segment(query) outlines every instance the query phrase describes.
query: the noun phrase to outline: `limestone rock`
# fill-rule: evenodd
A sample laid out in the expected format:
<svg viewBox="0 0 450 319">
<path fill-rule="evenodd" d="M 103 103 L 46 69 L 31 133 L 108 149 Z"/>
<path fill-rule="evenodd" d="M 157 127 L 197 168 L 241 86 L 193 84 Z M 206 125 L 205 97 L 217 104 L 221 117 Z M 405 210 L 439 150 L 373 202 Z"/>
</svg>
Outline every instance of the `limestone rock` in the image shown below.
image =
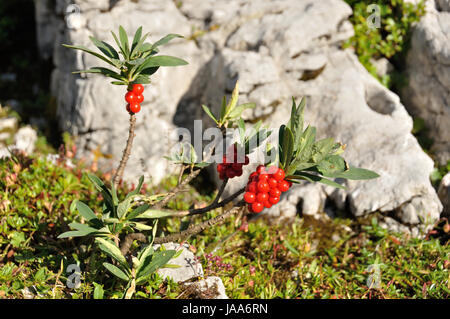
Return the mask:
<svg viewBox="0 0 450 319">
<path fill-rule="evenodd" d="M 191 283 L 186 283 L 186 286 L 194 285 L 196 289 L 198 289 L 210 299 L 229 299 L 226 293 L 224 285 L 220 277 L 215 276 L 211 276 L 197 282 Z"/>
<path fill-rule="evenodd" d="M 176 282 L 182 282 L 192 278 L 201 277 L 203 276 L 203 269 L 200 263 L 196 260 L 194 255 L 189 249 L 189 245 L 185 244 L 180 247 L 180 245 L 176 243 L 167 243 L 163 246 L 168 250 L 177 250 L 182 249 L 182 253 L 177 258 L 169 260 L 169 264 L 178 265 L 181 267 L 177 268 L 160 268 L 157 272 L 161 277 L 165 278 L 169 277 Z M 161 245 L 155 245 L 154 248 L 157 249 Z"/>
<path fill-rule="evenodd" d="M 436 6 L 443 11 L 431 7 L 415 27 L 412 35 L 411 46 L 407 58 L 408 86 L 402 91 L 402 96 L 409 111 L 414 115 L 424 119 L 430 136 L 434 141 L 431 151 L 436 154 L 438 161 L 443 165 L 450 157 L 450 40 L 450 12 L 448 8 L 448 1 L 437 1 Z"/>
<path fill-rule="evenodd" d="M 267 213 L 281 217 L 293 216 L 301 209 L 304 214 L 313 215 L 323 210 L 327 198 L 339 208 L 349 207 L 354 216 L 365 216 L 376 211 L 392 216 L 415 234 L 427 223 L 438 219 L 442 206 L 428 179 L 434 163 L 421 149 L 411 132 L 412 120 L 397 96 L 385 88 L 364 69 L 353 52 L 341 49 L 341 43 L 353 35 L 353 29 L 348 20 L 352 9 L 342 0 L 277 0 L 273 1 L 227 0 L 183 0 L 177 8 L 173 1 L 154 0 L 116 1 L 105 11 L 102 2 L 76 0 L 74 4 L 86 5 L 78 17 L 81 28 L 68 28 L 58 15 L 58 7 L 46 12 L 37 21 L 55 21 L 54 60 L 56 67 L 52 76 L 52 92 L 57 97 L 60 126 L 78 136 L 79 156 L 89 156 L 94 149 L 113 156 L 113 161 L 104 159 L 99 164 L 106 170 L 116 166 L 125 144 L 128 125 L 122 87 L 113 87 L 104 79 L 94 75 L 72 75 L 72 71 L 97 65 L 97 61 L 84 54 L 63 48 L 58 43 L 72 43 L 90 46 L 89 35 L 110 41 L 109 30 L 118 30 L 119 23 L 132 33 L 141 25 L 152 34 L 151 42 L 168 33 L 179 33 L 189 37 L 192 28 L 205 31 L 204 35 L 194 37 L 195 41 L 178 40 L 162 48 L 162 53 L 181 57 L 190 62 L 189 67 L 163 68 L 154 75 L 152 85 L 146 90 L 143 108 L 139 114 L 133 151 L 125 173 L 128 180 L 148 171 L 156 184 L 172 167 L 163 159 L 172 145 L 167 135 L 178 126 L 194 131 L 194 120 L 202 119 L 204 128 L 213 123 L 202 113 L 201 104 L 207 104 L 216 113 L 223 95 L 230 95 L 236 81 L 240 84 L 240 103 L 256 102 L 258 107 L 243 114 L 248 123 L 261 119 L 273 129 L 286 122 L 290 112 L 291 97 L 307 97 L 306 122 L 316 126 L 321 138 L 331 136 L 348 145 L 345 156 L 350 165 L 371 169 L 382 175 L 378 179 L 367 181 L 349 181 L 347 191 L 306 184 L 294 188 L 283 197 L 283 201 Z M 449 64 L 447 12 L 436 11 L 421 21 L 427 28 L 417 27 L 412 48 L 424 53 L 409 58 L 417 67 L 410 88 L 411 105 L 418 104 L 417 109 L 430 114 L 426 120 L 436 124 L 436 136 L 448 137 Z M 226 191 L 230 193 L 246 183 L 246 175 L 232 180 Z M 436 144 L 445 146 L 448 141 L 443 138 Z M 256 166 L 246 166 L 244 175 Z M 59 7 L 64 7 L 64 0 L 58 0 Z M 42 46 L 49 44 L 44 37 Z"/>
<path fill-rule="evenodd" d="M 443 178 L 439 186 L 438 193 L 438 195 L 444 207 L 442 214 L 443 217 L 450 217 L 450 173 L 447 173 Z"/>
</svg>

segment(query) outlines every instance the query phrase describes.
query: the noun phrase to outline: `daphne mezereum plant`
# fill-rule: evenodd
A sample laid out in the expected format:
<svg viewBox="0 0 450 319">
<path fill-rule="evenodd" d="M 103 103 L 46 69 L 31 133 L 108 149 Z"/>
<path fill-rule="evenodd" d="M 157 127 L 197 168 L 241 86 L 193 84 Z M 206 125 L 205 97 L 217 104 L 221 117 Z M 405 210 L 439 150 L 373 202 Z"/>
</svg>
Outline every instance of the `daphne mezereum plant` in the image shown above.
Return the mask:
<svg viewBox="0 0 450 319">
<path fill-rule="evenodd" d="M 175 66 L 187 64 L 184 60 L 174 57 L 158 55 L 158 47 L 179 36 L 174 34 L 167 35 L 153 44 L 146 42 L 147 35 L 142 36 L 142 28 L 138 29 L 131 44 L 124 29 L 120 27 L 119 38 L 113 33 L 119 52 L 106 42 L 90 38 L 101 53 L 94 52 L 84 47 L 65 45 L 70 48 L 82 50 L 97 57 L 114 67 L 114 70 L 98 67 L 79 72 L 99 73 L 114 80 L 112 84 L 127 86 L 126 100 L 130 119 L 129 138 L 110 187 L 94 175 L 87 175 L 104 198 L 102 212 L 95 212 L 84 203 L 77 200 L 72 203 L 71 209 L 77 209 L 86 223 L 72 222 L 69 226 L 74 230 L 61 234 L 59 238 L 90 236 L 94 238 L 98 247 L 113 259 L 113 263 L 104 263 L 105 268 L 117 277 L 127 282 L 124 297 L 130 298 L 138 285 L 146 282 L 151 274 L 161 267 L 167 266 L 168 261 L 180 253 L 173 250 L 165 250 L 162 244 L 156 252 L 152 245 L 184 240 L 199 233 L 207 228 L 223 223 L 226 219 L 238 213 L 245 218 L 248 214 L 256 214 L 279 203 L 282 192 L 288 191 L 292 184 L 304 181 L 317 182 L 340 188 L 345 187 L 335 182 L 334 178 L 360 180 L 376 178 L 378 174 L 366 169 L 350 167 L 341 155 L 346 147 L 330 138 L 316 141 L 316 129 L 311 126 L 304 127 L 305 98 L 298 105 L 293 98 L 290 120 L 278 129 L 278 146 L 268 144 L 263 152 L 265 159 L 249 177 L 247 183 L 226 198 L 221 198 L 230 179 L 243 175 L 243 166 L 249 164 L 249 155 L 257 150 L 272 132 L 259 121 L 251 127 L 246 126 L 242 117 L 243 110 L 256 107 L 251 103 L 238 105 L 239 88 L 237 82 L 229 101 L 224 96 L 219 114 L 214 114 L 207 106 L 202 105 L 203 110 L 214 122 L 224 138 L 228 129 L 234 128 L 239 131 L 238 141 L 228 148 L 216 168 L 222 182 L 215 197 L 210 204 L 202 208 L 193 208 L 183 211 L 175 211 L 166 208 L 170 200 L 211 163 L 210 158 L 222 153 L 219 144 L 214 145 L 199 162 L 190 143 L 187 151 L 184 147 L 167 158 L 180 166 L 180 173 L 177 186 L 166 194 L 140 195 L 144 177 L 139 179 L 137 187 L 120 200 L 116 191 L 131 151 L 137 112 L 142 101 L 143 84 L 150 84 L 150 76 L 162 66 Z M 161 218 L 201 215 L 220 208 L 222 213 L 179 232 L 157 237 L 157 222 Z M 131 248 L 134 241 L 144 244 L 137 253 L 133 253 Z M 267 155 L 274 150 L 276 155 L 274 160 Z M 242 154 L 242 161 L 237 154 Z"/>
</svg>

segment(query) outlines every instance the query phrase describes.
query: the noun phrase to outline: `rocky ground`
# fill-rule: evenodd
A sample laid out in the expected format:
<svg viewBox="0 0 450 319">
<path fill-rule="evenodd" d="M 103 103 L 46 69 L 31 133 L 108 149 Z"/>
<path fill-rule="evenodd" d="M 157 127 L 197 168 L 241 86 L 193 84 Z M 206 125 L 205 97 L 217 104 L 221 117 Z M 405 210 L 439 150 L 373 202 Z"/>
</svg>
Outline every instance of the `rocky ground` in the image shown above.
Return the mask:
<svg viewBox="0 0 450 319">
<path fill-rule="evenodd" d="M 294 187 L 283 199 L 281 203 L 266 213 L 276 217 L 291 217 L 297 215 L 299 206 L 303 215 L 322 216 L 324 211 L 333 216 L 344 210 L 359 218 L 381 211 L 381 224 L 395 231 L 404 231 L 417 236 L 426 232 L 439 218 L 447 196 L 440 190 L 441 202 L 428 179 L 435 163 L 424 153 L 413 135 L 411 114 L 423 117 L 432 129 L 438 162 L 449 158 L 449 55 L 448 0 L 430 1 L 427 13 L 415 28 L 410 53 L 407 58 L 409 86 L 405 88 L 401 98 L 384 87 L 363 68 L 352 50 L 342 50 L 342 43 L 353 35 L 353 28 L 348 19 L 352 12 L 351 8 L 342 0 L 251 1 L 243 0 L 224 1 L 185 0 L 180 2 L 147 0 L 137 2 L 76 0 L 79 11 L 66 13 L 66 1 L 56 1 L 53 6 L 46 0 L 36 1 L 39 45 L 42 56 L 53 56 L 52 93 L 57 99 L 60 127 L 76 136 L 80 157 L 92 157 L 94 149 L 113 156 L 113 160 L 101 159 L 100 164 L 106 169 L 114 167 L 120 157 L 127 134 L 127 116 L 121 104 L 123 92 L 122 87 L 113 87 L 101 77 L 73 75 L 72 71 L 98 65 L 90 56 L 64 48 L 61 43 L 90 45 L 89 36 L 111 41 L 110 30 L 117 30 L 120 24 L 132 33 L 141 25 L 153 41 L 168 33 L 180 33 L 186 37 L 163 48 L 163 53 L 182 57 L 190 63 L 185 67 L 164 69 L 157 72 L 146 94 L 142 112 L 139 116 L 134 150 L 125 173 L 128 180 L 144 174 L 155 184 L 173 168 L 162 158 L 173 144 L 168 137 L 175 127 L 193 128 L 193 120 L 203 118 L 200 104 L 207 104 L 216 110 L 223 95 L 230 94 L 236 80 L 241 84 L 240 102 L 254 101 L 258 107 L 243 115 L 248 123 L 262 118 L 269 126 L 276 127 L 285 122 L 290 110 L 290 97 L 307 97 L 306 121 L 317 127 L 320 137 L 331 136 L 348 145 L 346 152 L 350 165 L 364 167 L 378 172 L 382 177 L 368 182 L 348 182 L 348 192 L 309 184 Z M 236 179 L 230 189 L 236 188 L 242 181 Z"/>
</svg>

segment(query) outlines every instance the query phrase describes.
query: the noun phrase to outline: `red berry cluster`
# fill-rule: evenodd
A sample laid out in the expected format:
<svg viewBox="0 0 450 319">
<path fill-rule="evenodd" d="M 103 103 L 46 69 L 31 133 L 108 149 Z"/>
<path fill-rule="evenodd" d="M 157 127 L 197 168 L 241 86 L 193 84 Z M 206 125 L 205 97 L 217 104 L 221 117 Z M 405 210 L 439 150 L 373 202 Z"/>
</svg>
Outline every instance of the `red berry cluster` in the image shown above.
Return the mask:
<svg viewBox="0 0 450 319">
<path fill-rule="evenodd" d="M 249 181 L 246 188 L 246 192 L 244 195 L 244 199 L 248 206 L 250 212 L 255 213 L 260 213 L 265 208 L 269 208 L 278 203 L 282 192 L 286 192 L 291 187 L 292 183 L 285 180 L 285 173 L 283 169 L 274 167 L 271 167 L 267 170 L 264 165 L 259 165 L 256 170 L 249 177 Z"/>
<path fill-rule="evenodd" d="M 133 84 L 131 90 L 129 89 L 125 96 L 125 99 L 128 103 L 126 107 L 126 110 L 131 113 L 137 113 L 139 112 L 141 108 L 141 104 L 144 100 L 143 94 L 144 88 L 142 84 Z"/>
<path fill-rule="evenodd" d="M 231 179 L 232 178 L 241 176 L 243 173 L 242 165 L 247 165 L 249 164 L 249 160 L 248 156 L 245 156 L 245 162 L 243 163 L 237 163 L 237 147 L 238 146 L 234 145 L 234 156 L 232 160 L 230 154 L 226 155 L 223 156 L 223 161 L 222 163 L 217 165 L 217 170 L 219 174 L 219 179 L 223 180 L 227 178 Z"/>
</svg>

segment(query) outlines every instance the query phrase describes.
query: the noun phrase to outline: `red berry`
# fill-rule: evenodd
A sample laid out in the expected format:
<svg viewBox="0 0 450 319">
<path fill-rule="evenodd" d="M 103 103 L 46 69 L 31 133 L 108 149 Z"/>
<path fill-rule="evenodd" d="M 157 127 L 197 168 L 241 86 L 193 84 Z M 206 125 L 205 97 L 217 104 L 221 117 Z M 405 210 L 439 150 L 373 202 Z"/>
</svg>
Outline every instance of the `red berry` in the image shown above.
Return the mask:
<svg viewBox="0 0 450 319">
<path fill-rule="evenodd" d="M 250 182 L 247 186 L 247 190 L 250 192 L 255 193 L 257 192 L 257 183 L 255 182 Z"/>
<path fill-rule="evenodd" d="M 137 96 L 136 94 L 136 100 L 138 103 L 142 103 L 144 100 L 144 96 L 142 94 L 138 94 Z"/>
<path fill-rule="evenodd" d="M 130 103 L 130 111 L 133 113 L 138 113 L 140 111 L 141 107 L 139 103 L 133 102 L 134 103 Z"/>
<path fill-rule="evenodd" d="M 272 188 L 269 192 L 269 195 L 272 197 L 279 197 L 281 196 L 281 192 L 280 190 L 276 188 Z"/>
<path fill-rule="evenodd" d="M 255 193 L 250 192 L 246 192 L 244 195 L 244 198 L 245 202 L 250 203 L 248 204 L 254 203 L 256 198 Z"/>
<path fill-rule="evenodd" d="M 249 181 L 253 181 L 254 179 L 258 177 L 258 173 L 256 172 L 252 172 L 254 173 L 251 173 L 249 177 Z"/>
<path fill-rule="evenodd" d="M 247 156 L 245 156 L 245 160 L 244 165 L 248 165 L 249 163 L 249 157 Z"/>
<path fill-rule="evenodd" d="M 133 84 L 132 89 L 132 90 L 134 93 L 139 95 L 143 93 L 144 89 L 143 85 L 141 84 Z"/>
<path fill-rule="evenodd" d="M 252 210 L 254 213 L 258 213 L 262 211 L 264 209 L 264 205 L 262 203 L 258 202 L 254 202 L 253 204 L 252 202 Z"/>
<path fill-rule="evenodd" d="M 242 176 L 243 172 L 242 168 L 241 168 L 237 170 L 234 170 L 233 168 L 234 173 L 235 171 L 235 176 L 238 177 Z"/>
<path fill-rule="evenodd" d="M 269 175 L 265 174 L 260 174 L 258 180 L 261 181 L 266 181 L 266 183 L 269 177 Z"/>
<path fill-rule="evenodd" d="M 277 204 L 279 202 L 280 198 L 278 197 L 271 197 L 273 196 L 269 197 L 269 199 L 268 199 L 271 204 Z"/>
<path fill-rule="evenodd" d="M 265 168 L 265 166 L 263 165 L 259 165 L 256 170 L 257 173 L 261 175 L 262 174 L 267 174 Z"/>
<path fill-rule="evenodd" d="M 233 170 L 237 171 L 242 170 L 242 164 L 238 163 L 233 163 L 232 166 Z"/>
<path fill-rule="evenodd" d="M 273 178 L 269 178 L 268 181 L 267 181 L 271 189 L 273 189 L 277 187 L 278 185 L 277 180 Z"/>
<path fill-rule="evenodd" d="M 288 190 L 289 190 L 290 186 L 289 188 L 289 183 L 287 181 L 283 180 L 278 182 L 278 187 L 277 187 L 280 191 L 285 192 Z"/>
<path fill-rule="evenodd" d="M 273 174 L 273 179 L 274 177 L 277 181 L 281 181 L 284 180 L 285 176 L 284 170 L 280 168 Z"/>
<path fill-rule="evenodd" d="M 225 172 L 226 169 L 224 165 L 223 164 L 218 164 L 217 167 L 218 174 L 219 173 Z"/>
<path fill-rule="evenodd" d="M 266 170 L 268 174 L 272 174 L 276 173 L 276 172 L 278 169 L 279 168 L 275 166 L 271 166 L 266 169 L 268 170 Z"/>
<path fill-rule="evenodd" d="M 129 103 L 130 103 L 130 105 L 135 102 L 137 102 L 137 98 L 136 100 L 137 95 L 134 92 L 130 91 L 128 92 L 127 92 L 125 96 L 125 100 Z"/>
<path fill-rule="evenodd" d="M 259 181 L 257 184 L 257 188 L 259 192 L 263 192 L 266 193 L 270 191 L 270 189 L 269 184 L 265 181 Z"/>
<path fill-rule="evenodd" d="M 224 180 L 227 176 L 225 171 L 219 173 L 219 178 L 222 180 Z"/>
<path fill-rule="evenodd" d="M 267 208 L 271 208 L 272 206 L 272 204 L 268 201 L 270 200 L 268 200 L 264 202 L 264 207 Z"/>
<path fill-rule="evenodd" d="M 252 206 L 252 204 L 248 204 L 248 208 L 249 212 L 254 213 Z"/>
<path fill-rule="evenodd" d="M 268 200 L 269 196 L 268 193 L 259 192 L 256 196 L 256 200 L 259 202 L 263 203 Z"/>
<path fill-rule="evenodd" d="M 232 169 L 227 169 L 226 174 L 226 176 L 230 179 L 235 177 L 236 175 L 234 170 Z"/>
<path fill-rule="evenodd" d="M 131 112 L 130 108 L 130 104 L 128 103 L 127 102 L 126 109 L 128 112 Z"/>
</svg>

